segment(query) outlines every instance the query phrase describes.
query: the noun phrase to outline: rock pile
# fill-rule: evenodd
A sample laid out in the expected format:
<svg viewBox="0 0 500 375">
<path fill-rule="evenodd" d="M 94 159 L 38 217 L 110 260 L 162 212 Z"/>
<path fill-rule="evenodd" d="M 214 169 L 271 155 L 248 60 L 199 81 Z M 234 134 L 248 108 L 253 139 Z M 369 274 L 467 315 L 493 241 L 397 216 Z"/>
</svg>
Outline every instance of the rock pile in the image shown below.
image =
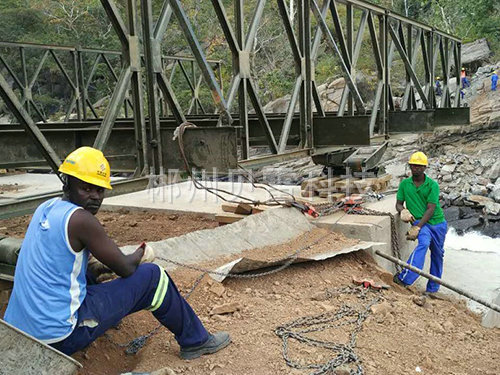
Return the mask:
<svg viewBox="0 0 500 375">
<path fill-rule="evenodd" d="M 435 132 L 432 136 L 418 135 L 409 135 L 402 139 L 392 140 L 382 162 L 387 172 L 393 174 L 392 187 L 396 188 L 402 178 L 409 176 L 410 172 L 407 166 L 407 161 L 412 152 L 422 149 L 429 157 L 429 166 L 426 172 L 428 176 L 438 181 L 441 191 L 441 203 L 450 226 L 454 227 L 459 234 L 469 230 L 477 230 L 492 237 L 500 237 L 500 161 L 498 157 L 500 153 L 500 121 L 486 125 L 480 125 Z"/>
</svg>

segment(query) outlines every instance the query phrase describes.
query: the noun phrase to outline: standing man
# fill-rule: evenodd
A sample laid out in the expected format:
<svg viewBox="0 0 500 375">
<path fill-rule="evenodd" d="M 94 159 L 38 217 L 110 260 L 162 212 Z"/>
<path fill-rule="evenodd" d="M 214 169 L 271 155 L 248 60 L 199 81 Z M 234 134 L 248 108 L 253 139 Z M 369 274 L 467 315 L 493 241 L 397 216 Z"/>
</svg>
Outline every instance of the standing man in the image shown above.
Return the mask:
<svg viewBox="0 0 500 375">
<path fill-rule="evenodd" d="M 396 207 L 403 221 L 410 223 L 412 227 L 407 234 L 407 240 L 417 240 L 418 243 L 407 263 L 422 270 L 428 248 L 431 252 L 431 260 L 430 273 L 434 276 L 441 278 L 443 269 L 444 243 L 447 230 L 447 223 L 439 203 L 439 184 L 424 174 L 428 164 L 427 156 L 422 152 L 416 152 L 409 158 L 409 164 L 412 176 L 401 181 L 398 189 Z M 394 280 L 397 284 L 405 286 L 413 284 L 420 275 L 405 268 L 401 273 L 395 275 Z M 427 284 L 426 293 L 432 293 L 438 292 L 439 284 L 429 280 Z"/>
<path fill-rule="evenodd" d="M 470 87 L 470 84 L 468 80 L 466 75 L 466 71 L 464 67 L 462 67 L 461 72 L 461 78 L 462 88 Z"/>
<path fill-rule="evenodd" d="M 180 346 L 180 356 L 185 359 L 193 359 L 205 354 L 214 353 L 228 345 L 231 339 L 225 331 L 210 335 L 189 305 L 179 293 L 174 283 L 163 268 L 153 263 L 140 263 L 144 256 L 144 247 L 140 247 L 132 254 L 124 255 L 113 241 L 106 234 L 101 224 L 94 216 L 98 212 L 104 197 L 104 189 L 111 189 L 109 164 L 101 151 L 90 147 L 82 147 L 69 154 L 59 169 L 63 176 L 63 197 L 49 200 L 41 204 L 34 213 L 22 245 L 16 267 L 13 291 L 4 318 L 7 322 L 68 355 L 84 348 L 112 327 L 116 326 L 125 316 L 144 309 L 149 310 L 157 320 L 173 333 Z M 101 284 L 91 285 L 91 277 L 86 273 L 90 253 L 121 278 Z"/>
<path fill-rule="evenodd" d="M 496 71 L 494 71 L 491 77 L 491 91 L 496 91 L 497 84 L 498 80 L 498 76 Z"/>
<path fill-rule="evenodd" d="M 438 96 L 442 96 L 442 90 L 441 86 L 440 77 L 436 77 L 435 84 L 435 95 Z"/>
</svg>

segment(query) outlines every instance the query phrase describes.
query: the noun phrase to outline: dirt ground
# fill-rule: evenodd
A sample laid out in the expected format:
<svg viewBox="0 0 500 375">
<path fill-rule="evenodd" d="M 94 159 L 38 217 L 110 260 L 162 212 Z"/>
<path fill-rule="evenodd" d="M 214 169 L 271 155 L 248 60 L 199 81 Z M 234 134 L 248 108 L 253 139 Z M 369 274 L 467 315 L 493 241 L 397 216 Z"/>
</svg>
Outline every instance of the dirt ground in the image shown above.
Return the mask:
<svg viewBox="0 0 500 375">
<path fill-rule="evenodd" d="M 282 341 L 273 333 L 277 327 L 301 317 L 334 312 L 345 302 L 353 303 L 352 296 L 339 294 L 329 298 L 319 298 L 326 291 L 351 285 L 352 276 L 363 276 L 390 283 L 390 275 L 376 267 L 369 255 L 361 252 L 342 256 L 319 263 L 307 263 L 294 265 L 279 273 L 256 279 L 229 279 L 221 285 L 206 276 L 188 300 L 210 331 L 225 330 L 231 334 L 233 343 L 221 352 L 190 361 L 184 361 L 178 358 L 179 349 L 171 333 L 164 329 L 150 338 L 145 347 L 136 356 L 128 356 L 106 338 L 100 338 L 84 352 L 73 355 L 86 367 L 79 374 L 116 374 L 127 371 L 150 371 L 167 367 L 177 374 L 308 374 L 312 371 L 293 369 L 287 366 L 282 355 Z M 500 360 L 500 329 L 489 330 L 481 327 L 479 318 L 470 312 L 460 303 L 443 300 L 426 300 L 423 307 L 414 303 L 418 294 L 391 284 L 391 290 L 381 292 L 381 300 L 367 319 L 358 335 L 356 352 L 367 375 L 416 373 L 416 367 L 426 374 L 498 374 L 498 364 Z M 118 330 L 112 330 L 108 333 L 116 343 L 126 343 L 137 336 L 148 333 L 158 324 L 147 311 L 124 319 Z M 292 343 L 290 357 L 302 364 L 323 362 L 334 356 L 333 352 Z M 180 269 L 170 274 L 183 293 L 188 291 L 198 275 L 194 272 Z M 332 341 L 345 342 L 353 327 L 325 330 L 322 337 Z M 236 303 L 238 310 L 231 314 L 211 315 L 212 308 L 228 303 Z"/>
<path fill-rule="evenodd" d="M 151 313 L 143 311 L 125 318 L 117 328 L 108 331 L 108 337 L 101 337 L 84 351 L 72 355 L 85 366 L 78 374 L 118 374 L 129 371 L 146 372 L 168 367 L 171 371 L 166 374 L 249 374 L 310 374 L 312 370 L 290 368 L 283 360 L 282 340 L 274 333 L 277 327 L 302 317 L 334 313 L 344 304 L 362 307 L 374 296 L 381 300 L 373 306 L 358 335 L 355 352 L 360 359 L 365 374 L 408 374 L 421 372 L 425 374 L 490 375 L 498 374 L 500 359 L 500 329 L 486 329 L 481 326 L 479 317 L 469 312 L 461 302 L 445 300 L 420 299 L 418 292 L 401 288 L 391 282 L 391 275 L 377 267 L 371 257 L 363 251 L 339 256 L 330 260 L 293 265 L 278 273 L 256 279 L 226 279 L 222 285 L 205 276 L 190 297 L 189 302 L 210 331 L 224 330 L 230 333 L 234 343 L 218 353 L 190 361 L 181 360 L 178 356 L 179 348 L 172 334 L 163 328 L 149 339 L 144 347 L 135 355 L 127 355 L 116 343 L 124 344 L 136 337 L 148 333 L 158 325 Z M 98 218 L 106 225 L 106 229 L 119 244 L 138 243 L 143 240 L 158 240 L 192 231 L 217 226 L 214 222 L 204 218 L 179 216 L 173 221 L 166 215 L 146 213 L 141 214 L 101 213 Z M 299 364 L 323 363 L 336 356 L 334 352 L 291 341 L 289 356 Z M 369 278 L 389 284 L 391 288 L 378 294 L 369 293 L 366 300 L 361 300 L 352 295 L 335 292 L 340 288 L 352 285 L 352 276 Z M 346 343 L 353 328 L 352 324 L 311 333 L 311 337 L 337 343 Z M 183 294 L 190 290 L 200 272 L 177 268 L 171 275 Z M 23 235 L 19 228 L 28 225 L 26 221 L 0 221 L 0 227 L 6 227 L 11 234 Z M 306 240 L 303 236 L 279 248 L 273 247 L 279 253 L 296 248 Z M 227 314 L 212 314 L 213 308 L 233 303 L 234 312 Z M 332 246 L 350 242 L 336 234 L 325 239 Z M 320 238 L 317 230 L 311 233 L 311 240 Z M 269 248 L 260 255 L 269 254 Z"/>
</svg>

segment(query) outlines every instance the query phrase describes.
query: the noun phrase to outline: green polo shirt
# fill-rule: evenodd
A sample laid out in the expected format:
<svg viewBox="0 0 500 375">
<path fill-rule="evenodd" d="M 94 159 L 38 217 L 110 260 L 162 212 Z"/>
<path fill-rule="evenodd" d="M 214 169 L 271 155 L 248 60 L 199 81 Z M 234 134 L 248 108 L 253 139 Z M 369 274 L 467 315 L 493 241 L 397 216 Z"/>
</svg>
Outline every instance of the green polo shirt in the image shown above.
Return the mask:
<svg viewBox="0 0 500 375">
<path fill-rule="evenodd" d="M 443 211 L 439 203 L 439 187 L 438 183 L 426 175 L 424 183 L 418 187 L 416 187 L 411 177 L 402 180 L 399 186 L 397 194 L 397 200 L 406 202 L 406 207 L 415 218 L 415 219 L 420 220 L 427 209 L 427 204 L 432 203 L 437 204 L 433 215 L 428 222 L 429 224 L 434 225 L 441 223 L 445 221 Z"/>
</svg>

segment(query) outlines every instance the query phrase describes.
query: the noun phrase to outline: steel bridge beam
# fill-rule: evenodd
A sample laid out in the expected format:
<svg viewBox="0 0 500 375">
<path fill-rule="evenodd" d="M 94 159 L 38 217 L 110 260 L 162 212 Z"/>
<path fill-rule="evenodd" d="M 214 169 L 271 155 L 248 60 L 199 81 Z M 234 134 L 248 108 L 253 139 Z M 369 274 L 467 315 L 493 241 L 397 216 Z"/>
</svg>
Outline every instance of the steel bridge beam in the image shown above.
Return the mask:
<svg viewBox="0 0 500 375">
<path fill-rule="evenodd" d="M 2 74 L 0 72 L 0 96 L 3 100 L 9 109 L 24 128 L 26 132 L 30 135 L 38 149 L 45 158 L 55 173 L 59 176 L 58 171 L 61 161 L 49 143 L 28 114 L 19 101 Z"/>
<path fill-rule="evenodd" d="M 71 124 L 70 115 L 75 112 L 79 123 L 97 124 L 94 146 L 105 150 L 123 110 L 126 118 L 133 112 L 134 153 L 137 165 L 136 174 L 163 174 L 171 151 L 163 149 L 170 144 L 162 127 L 168 109 L 172 114 L 169 124 L 179 124 L 201 111 L 204 117 L 195 117 L 197 122 L 220 126 L 234 124 L 239 133 L 243 159 L 248 159 L 250 146 L 267 144 L 271 153 L 285 153 L 290 145 L 308 149 L 327 142 L 334 144 L 345 139 L 337 134 L 325 136 L 329 131 L 338 131 L 338 125 L 330 125 L 333 114 L 324 112 L 315 79 L 315 66 L 321 42 L 326 41 L 338 58 L 346 84 L 335 116 L 347 118 L 336 123 L 361 131 L 353 124 L 357 117 L 369 139 L 374 133 L 378 122 L 378 134 L 388 134 L 395 118 L 423 119 L 430 118 L 416 112 L 422 105 L 426 109 L 447 109 L 460 106 L 460 86 L 450 93 L 449 85 L 452 74 L 458 79 L 460 63 L 460 39 L 362 0 L 323 0 L 321 4 L 316 0 L 297 0 L 297 26 L 293 26 L 284 0 L 277 0 L 278 9 L 291 51 L 295 72 L 289 105 L 283 117 L 265 113 L 251 65 L 255 42 L 266 8 L 267 0 L 257 0 L 249 24 L 245 25 L 244 0 L 234 0 L 234 27 L 230 22 L 222 0 L 210 0 L 232 56 L 232 76 L 229 89 L 224 97 L 220 62 L 213 68 L 197 38 L 180 0 L 166 0 L 154 23 L 152 0 L 141 0 L 140 19 L 136 0 L 126 0 L 126 19 L 121 16 L 114 0 L 100 0 L 122 45 L 122 53 L 108 50 L 45 45 L 37 47 L 42 53 L 31 77 L 27 72 L 25 49 L 36 47 L 29 43 L 0 42 L 0 47 L 19 48 L 21 73 L 17 74 L 7 59 L 0 55 L 0 62 L 21 92 L 21 99 L 9 108 L 20 123 L 31 132 L 45 151 L 47 145 L 36 131 L 31 114 L 45 121 L 43 110 L 33 99 L 32 91 L 49 57 L 53 59 L 72 93 L 64 122 Z M 367 26 L 372 47 L 378 81 L 371 113 L 367 109 L 355 82 L 355 70 Z M 117 83 L 102 121 L 92 103 L 88 92 L 101 63 Z M 173 65 L 165 66 L 169 58 L 161 55 L 161 45 L 172 17 L 175 16 L 195 58 L 173 57 Z M 395 111 L 391 86 L 391 69 L 394 50 L 398 51 L 405 67 L 406 83 L 401 111 Z M 184 112 L 177 99 L 171 81 L 179 71 L 191 94 L 189 106 Z M 216 110 L 216 117 L 207 114 L 200 96 L 200 89 L 203 82 L 209 87 Z M 437 104 L 432 82 L 438 69 L 443 73 L 443 95 Z M 416 75 L 418 53 L 423 57 L 424 77 L 421 85 Z M 143 67 L 146 75 L 147 106 L 148 120 L 145 115 L 142 88 Z M 354 34 L 354 10 L 362 11 L 359 26 Z M 16 99 L 11 88 L 8 96 L 4 80 L 3 96 L 12 102 Z M 230 114 L 237 97 L 239 107 L 238 116 L 233 119 Z M 461 116 L 465 111 L 444 112 L 440 116 Z M 345 6 L 345 25 L 340 19 L 339 5 Z M 57 163 L 49 152 L 45 156 L 53 168 Z M 115 62 L 117 57 L 123 61 L 118 74 Z M 311 16 L 317 20 L 313 36 L 311 28 Z M 248 114 L 249 103 L 254 107 L 255 115 Z M 89 70 L 84 72 L 84 62 L 90 62 Z M 416 91 L 423 102 L 417 104 Z M 142 35 L 139 40 L 139 28 L 142 24 Z M 69 60 L 60 56 L 67 52 Z M 169 79 L 165 71 L 171 67 Z M 313 117 L 313 102 L 317 110 Z M 92 122 L 91 115 L 99 121 Z M 217 82 L 215 68 L 219 76 Z"/>
</svg>

